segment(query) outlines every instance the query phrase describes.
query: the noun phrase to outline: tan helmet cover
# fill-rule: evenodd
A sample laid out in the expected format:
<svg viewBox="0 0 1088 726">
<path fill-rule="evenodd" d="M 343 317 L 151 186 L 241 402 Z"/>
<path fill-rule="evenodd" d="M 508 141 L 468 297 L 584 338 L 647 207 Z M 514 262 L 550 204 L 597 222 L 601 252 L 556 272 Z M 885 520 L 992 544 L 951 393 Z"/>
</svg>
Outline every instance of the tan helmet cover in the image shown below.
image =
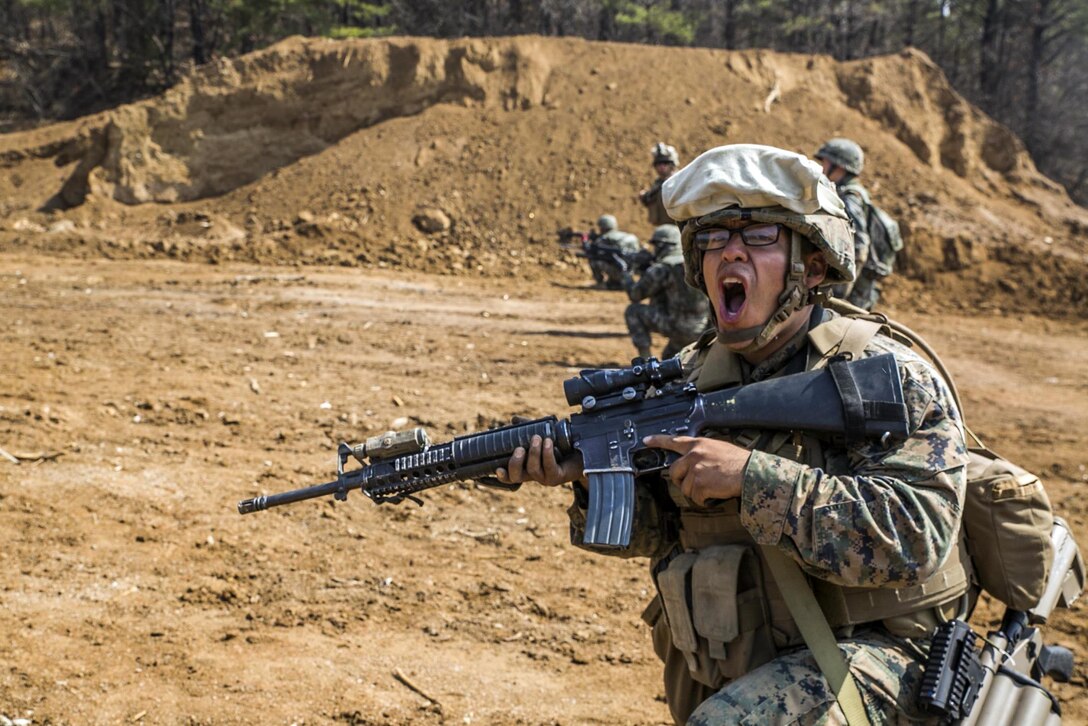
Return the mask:
<svg viewBox="0 0 1088 726">
<path fill-rule="evenodd" d="M 662 187 L 662 201 L 669 215 L 681 222 L 686 278 L 689 284 L 705 290 L 701 269 L 703 256 L 693 247 L 695 232 L 720 225 L 727 219 L 736 218 L 783 224 L 797 231 L 825 254 L 830 270 L 822 286 L 854 281 L 853 231 L 843 203 L 818 163 L 800 154 L 774 147 L 751 144 L 738 144 L 718 147 L 705 152 L 665 181 Z"/>
</svg>

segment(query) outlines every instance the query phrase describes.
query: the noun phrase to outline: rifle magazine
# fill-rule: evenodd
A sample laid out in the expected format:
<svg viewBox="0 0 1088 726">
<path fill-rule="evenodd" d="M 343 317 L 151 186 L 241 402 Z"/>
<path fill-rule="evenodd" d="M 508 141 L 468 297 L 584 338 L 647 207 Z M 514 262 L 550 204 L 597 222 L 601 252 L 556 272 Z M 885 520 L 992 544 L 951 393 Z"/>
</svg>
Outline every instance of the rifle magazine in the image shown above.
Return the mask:
<svg viewBox="0 0 1088 726">
<path fill-rule="evenodd" d="M 634 507 L 634 471 L 629 469 L 625 470 L 606 469 L 604 470 L 587 470 L 589 503 L 586 516 L 586 526 L 582 543 L 588 546 L 624 548 L 630 546 Z"/>
</svg>

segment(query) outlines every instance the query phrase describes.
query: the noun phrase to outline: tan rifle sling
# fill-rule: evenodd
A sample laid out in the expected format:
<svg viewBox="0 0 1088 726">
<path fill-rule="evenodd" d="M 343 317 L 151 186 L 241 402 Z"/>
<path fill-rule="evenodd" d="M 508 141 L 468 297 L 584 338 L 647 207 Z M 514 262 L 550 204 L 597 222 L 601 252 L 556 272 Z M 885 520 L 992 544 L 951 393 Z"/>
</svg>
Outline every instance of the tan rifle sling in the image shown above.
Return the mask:
<svg viewBox="0 0 1088 726">
<path fill-rule="evenodd" d="M 780 590 L 787 595 L 784 599 L 792 617 L 846 718 L 848 726 L 869 726 L 870 722 L 856 683 L 849 671 L 847 662 L 837 644 L 837 640 L 804 575 L 797 564 L 774 545 L 761 547 L 768 566 Z"/>
</svg>

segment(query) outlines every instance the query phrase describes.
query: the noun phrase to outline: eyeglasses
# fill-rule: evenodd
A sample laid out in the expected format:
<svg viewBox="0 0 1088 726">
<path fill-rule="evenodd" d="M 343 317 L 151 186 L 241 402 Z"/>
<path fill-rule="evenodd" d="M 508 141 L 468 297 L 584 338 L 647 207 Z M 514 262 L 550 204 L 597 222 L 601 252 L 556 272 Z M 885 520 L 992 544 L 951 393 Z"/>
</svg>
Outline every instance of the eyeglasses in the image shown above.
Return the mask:
<svg viewBox="0 0 1088 726">
<path fill-rule="evenodd" d="M 694 245 L 699 251 L 704 252 L 716 250 L 726 247 L 735 235 L 739 235 L 746 246 L 753 247 L 759 247 L 773 245 L 778 240 L 781 228 L 780 224 L 755 224 L 740 229 L 712 228 L 697 232 L 694 239 Z"/>
</svg>

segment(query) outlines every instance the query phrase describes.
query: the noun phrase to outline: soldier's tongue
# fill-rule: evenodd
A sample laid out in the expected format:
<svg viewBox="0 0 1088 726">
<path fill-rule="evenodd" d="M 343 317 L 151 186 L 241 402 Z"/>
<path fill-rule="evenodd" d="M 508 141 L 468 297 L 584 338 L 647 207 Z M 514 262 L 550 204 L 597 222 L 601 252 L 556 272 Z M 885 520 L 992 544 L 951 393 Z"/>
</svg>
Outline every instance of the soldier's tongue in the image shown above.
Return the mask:
<svg viewBox="0 0 1088 726">
<path fill-rule="evenodd" d="M 737 321 L 740 317 L 746 305 L 746 293 L 744 287 L 741 283 L 733 282 L 725 282 L 722 286 L 722 294 L 720 306 L 720 321 L 723 323 L 731 323 Z"/>
</svg>

